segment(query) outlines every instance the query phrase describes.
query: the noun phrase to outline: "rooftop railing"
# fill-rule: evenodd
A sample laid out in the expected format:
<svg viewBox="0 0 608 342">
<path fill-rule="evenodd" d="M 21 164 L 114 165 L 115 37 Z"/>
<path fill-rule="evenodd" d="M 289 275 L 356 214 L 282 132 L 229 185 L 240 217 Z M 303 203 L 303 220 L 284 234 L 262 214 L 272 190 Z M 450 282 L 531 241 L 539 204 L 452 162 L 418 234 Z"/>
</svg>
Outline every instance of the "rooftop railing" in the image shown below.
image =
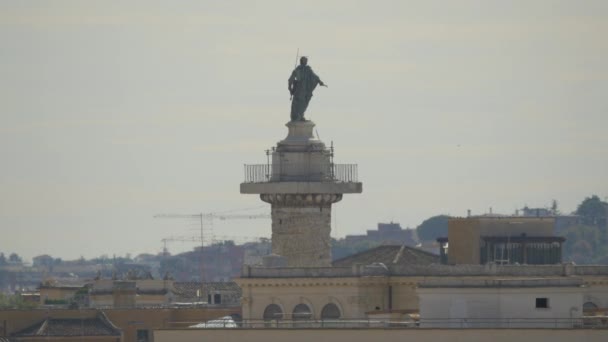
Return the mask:
<svg viewBox="0 0 608 342">
<path fill-rule="evenodd" d="M 320 320 L 298 319 L 265 319 L 236 321 L 232 320 L 215 320 L 201 324 L 197 328 L 193 325 L 197 322 L 168 322 L 169 327 L 177 328 L 230 329 L 350 329 L 354 328 L 405 329 L 443 328 L 456 329 L 590 329 L 608 329 L 608 316 L 599 317 L 567 318 L 452 318 L 436 319 L 402 320 L 358 319 L 328 319 Z"/>
<path fill-rule="evenodd" d="M 244 165 L 245 183 L 259 183 L 282 182 L 296 181 L 347 182 L 358 182 L 358 169 L 356 164 L 328 164 L 327 166 L 319 165 L 302 165 L 289 163 L 280 165 L 266 164 L 260 164 Z"/>
</svg>

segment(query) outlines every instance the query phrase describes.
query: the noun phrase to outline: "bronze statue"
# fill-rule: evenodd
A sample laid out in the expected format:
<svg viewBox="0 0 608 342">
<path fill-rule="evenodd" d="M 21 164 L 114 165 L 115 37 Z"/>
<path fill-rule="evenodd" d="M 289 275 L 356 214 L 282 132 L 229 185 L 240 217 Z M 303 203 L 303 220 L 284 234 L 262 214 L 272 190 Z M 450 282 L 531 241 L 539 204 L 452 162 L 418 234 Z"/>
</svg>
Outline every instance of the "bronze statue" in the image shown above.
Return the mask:
<svg viewBox="0 0 608 342">
<path fill-rule="evenodd" d="M 292 104 L 291 107 L 291 121 L 305 121 L 304 115 L 315 88 L 319 85 L 327 87 L 307 64 L 308 60 L 307 57 L 300 57 L 300 65 L 294 69 L 288 81 L 288 90 L 290 91 Z"/>
</svg>

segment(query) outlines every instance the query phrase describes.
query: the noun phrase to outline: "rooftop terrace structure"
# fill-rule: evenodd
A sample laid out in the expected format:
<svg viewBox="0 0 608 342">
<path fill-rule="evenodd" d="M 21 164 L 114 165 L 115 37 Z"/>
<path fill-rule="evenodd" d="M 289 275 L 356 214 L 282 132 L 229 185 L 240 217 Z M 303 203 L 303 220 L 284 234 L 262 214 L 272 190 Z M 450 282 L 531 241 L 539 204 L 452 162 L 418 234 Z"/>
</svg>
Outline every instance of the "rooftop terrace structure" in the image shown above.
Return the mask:
<svg viewBox="0 0 608 342">
<path fill-rule="evenodd" d="M 502 264 L 558 264 L 562 262 L 562 245 L 565 241 L 564 237 L 554 236 L 554 227 L 555 219 L 551 217 L 533 217 L 508 216 L 504 217 L 483 217 L 451 218 L 448 222 L 448 237 L 442 237 L 437 239 L 440 245 L 440 252 L 442 263 L 453 264 L 483 264 L 492 262 Z"/>
</svg>

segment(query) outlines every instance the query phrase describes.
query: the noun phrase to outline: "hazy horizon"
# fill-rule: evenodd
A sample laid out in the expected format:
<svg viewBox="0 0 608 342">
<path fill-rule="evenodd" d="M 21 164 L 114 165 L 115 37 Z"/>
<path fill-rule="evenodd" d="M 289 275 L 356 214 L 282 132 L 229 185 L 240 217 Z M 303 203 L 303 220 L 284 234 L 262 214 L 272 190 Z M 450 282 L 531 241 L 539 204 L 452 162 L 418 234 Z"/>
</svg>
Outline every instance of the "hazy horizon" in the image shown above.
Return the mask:
<svg viewBox="0 0 608 342">
<path fill-rule="evenodd" d="M 523 206 L 546 207 L 556 198 L 562 211 L 569 214 L 588 195 L 608 196 L 606 148 L 608 144 L 608 1 L 458 1 L 376 1 L 345 5 L 338 1 L 311 1 L 296 5 L 279 1 L 218 3 L 203 1 L 54 1 L 50 2 L 4 1 L 0 5 L 0 113 L 0 154 L 3 160 L 0 175 L 0 253 L 16 252 L 27 259 L 43 253 L 66 259 L 161 252 L 163 237 L 199 234 L 197 221 L 152 218 L 155 214 L 224 212 L 243 208 L 264 207 L 250 212 L 270 212 L 257 196 L 239 194 L 239 183 L 243 181 L 243 164 L 266 163 L 264 151 L 285 137 L 289 111 L 287 81 L 299 49 L 329 88 L 317 88 L 306 115 L 315 122 L 321 139 L 336 146 L 336 163 L 357 163 L 364 193 L 347 196 L 334 206 L 332 237 L 363 233 L 380 222 L 394 221 L 411 228 L 438 213 L 464 217 L 468 208 L 476 215 L 490 210 L 508 214 Z M 270 237 L 270 220 L 216 220 L 208 234 L 217 237 Z M 192 244 L 175 243 L 168 247 L 174 253 L 192 249 Z"/>
</svg>

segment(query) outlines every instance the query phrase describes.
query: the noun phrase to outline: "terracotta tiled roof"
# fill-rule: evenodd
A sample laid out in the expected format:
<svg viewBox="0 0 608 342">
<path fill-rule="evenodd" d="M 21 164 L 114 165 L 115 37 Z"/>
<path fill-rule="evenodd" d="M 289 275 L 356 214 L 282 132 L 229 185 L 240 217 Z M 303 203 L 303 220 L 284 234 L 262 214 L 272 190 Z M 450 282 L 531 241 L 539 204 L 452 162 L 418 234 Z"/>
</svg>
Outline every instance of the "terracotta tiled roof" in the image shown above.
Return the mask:
<svg viewBox="0 0 608 342">
<path fill-rule="evenodd" d="M 205 282 L 204 285 L 206 291 L 231 291 L 241 293 L 241 288 L 234 282 Z"/>
<path fill-rule="evenodd" d="M 137 294 L 146 295 L 165 295 L 169 292 L 168 291 L 167 289 L 139 289 L 139 287 L 136 291 Z"/>
<path fill-rule="evenodd" d="M 356 263 L 367 265 L 375 263 L 382 263 L 387 266 L 394 265 L 427 265 L 440 262 L 439 256 L 419 249 L 402 245 L 383 245 L 333 261 L 332 265 L 335 267 L 349 267 Z"/>
<path fill-rule="evenodd" d="M 137 288 L 135 292 L 139 295 L 166 295 L 169 291 L 166 289 L 141 289 Z M 90 292 L 90 295 L 111 295 L 114 293 L 113 289 L 95 289 Z"/>
<path fill-rule="evenodd" d="M 13 337 L 40 336 L 66 337 L 71 336 L 121 336 L 121 331 L 115 326 L 102 314 L 94 318 L 86 318 L 82 319 L 76 318 L 60 318 L 62 319 L 49 318 L 24 329 L 12 335 Z"/>
<path fill-rule="evenodd" d="M 176 295 L 182 298 L 197 298 L 197 291 L 201 289 L 201 282 L 173 282 L 173 288 L 172 292 Z"/>
<path fill-rule="evenodd" d="M 78 278 L 53 278 L 44 280 L 40 285 L 40 288 L 81 288 L 91 283 L 91 281 L 89 280 Z"/>
</svg>

